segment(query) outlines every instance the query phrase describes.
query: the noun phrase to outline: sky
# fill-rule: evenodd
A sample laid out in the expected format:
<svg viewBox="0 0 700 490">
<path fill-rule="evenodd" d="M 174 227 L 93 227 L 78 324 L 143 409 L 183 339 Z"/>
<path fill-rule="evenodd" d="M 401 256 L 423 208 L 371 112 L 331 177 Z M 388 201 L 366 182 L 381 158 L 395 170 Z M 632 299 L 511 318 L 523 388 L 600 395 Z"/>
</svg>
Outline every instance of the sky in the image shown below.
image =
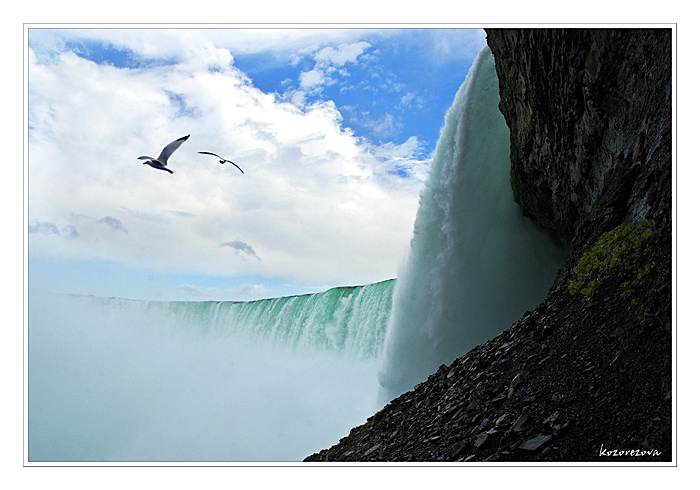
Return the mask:
<svg viewBox="0 0 700 490">
<path fill-rule="evenodd" d="M 446 113 L 475 56 L 485 45 L 485 32 L 479 29 L 303 29 L 299 28 L 235 29 L 118 28 L 84 29 L 46 28 L 28 28 L 28 287 L 81 294 L 164 300 L 249 300 L 321 291 L 330 287 L 371 283 L 395 277 L 408 251 L 420 193 Z M 167 143 L 186 135 L 191 135 L 167 162 L 173 175 L 142 164 L 141 155 L 156 157 Z M 237 163 L 243 172 L 198 151 L 211 151 Z"/>
<path fill-rule="evenodd" d="M 13 122 L 24 112 L 23 120 L 31 125 L 29 141 L 24 141 L 24 178 L 19 175 L 17 162 L 21 159 L 18 145 L 10 144 L 3 191 L 6 225 L 10 229 L 24 231 L 22 243 L 30 271 L 24 271 L 33 286 L 42 285 L 47 288 L 94 294 L 161 299 L 204 299 L 208 298 L 235 299 L 252 299 L 256 294 L 237 294 L 231 291 L 240 288 L 254 290 L 256 285 L 265 291 L 259 296 L 273 296 L 307 290 L 336 282 L 351 282 L 360 268 L 349 266 L 335 276 L 320 273 L 322 264 L 329 265 L 321 260 L 306 273 L 319 273 L 314 277 L 306 278 L 287 269 L 274 271 L 270 256 L 263 254 L 262 241 L 263 236 L 254 237 L 245 230 L 234 229 L 228 230 L 235 236 L 213 241 L 207 254 L 216 254 L 228 249 L 232 254 L 229 259 L 209 268 L 195 267 L 191 259 L 197 256 L 188 237 L 183 243 L 170 241 L 166 249 L 169 254 L 186 245 L 183 255 L 190 258 L 176 263 L 156 259 L 160 241 L 153 237 L 164 235 L 161 241 L 170 240 L 177 223 L 172 212 L 196 205 L 182 202 L 192 188 L 183 185 L 188 164 L 195 172 L 186 175 L 190 179 L 197 175 L 211 185 L 226 185 L 226 197 L 240 201 L 243 193 L 253 193 L 249 181 L 243 188 L 227 174 L 212 174 L 219 164 L 198 159 L 205 157 L 196 153 L 207 143 L 221 142 L 222 146 L 210 150 L 233 153 L 227 155 L 241 164 L 246 171 L 245 177 L 251 177 L 252 168 L 244 163 L 267 169 L 265 176 L 282 176 L 279 166 L 272 172 L 270 161 L 252 158 L 243 161 L 242 145 L 253 146 L 242 133 L 242 120 L 213 102 L 207 113 L 218 114 L 220 126 L 214 131 L 200 119 L 196 128 L 181 120 L 170 112 L 162 113 L 165 105 L 163 87 L 172 87 L 176 78 L 175 73 L 165 74 L 169 69 L 175 71 L 177 67 L 194 72 L 195 60 L 208 59 L 194 54 L 196 45 L 190 41 L 183 45 L 180 41 L 187 36 L 160 29 L 149 34 L 163 36 L 160 40 L 142 33 L 138 39 L 132 33 L 123 33 L 123 40 L 111 40 L 119 34 L 114 30 L 45 32 L 41 40 L 33 31 L 30 42 L 31 49 L 24 48 L 24 66 L 30 65 L 29 73 L 35 78 L 37 65 L 41 65 L 44 85 L 31 83 L 30 91 L 25 84 L 25 93 L 32 93 L 31 99 L 17 95 L 20 84 L 15 77 L 8 93 L 3 129 L 8 141 L 20 141 L 19 125 Z M 457 12 L 451 3 L 434 2 L 398 9 L 393 3 L 383 6 L 373 3 L 354 5 L 352 9 L 340 8 L 330 11 L 319 5 L 317 9 L 301 8 L 298 3 L 275 4 L 272 11 L 267 3 L 257 16 L 238 15 L 236 21 L 274 22 L 309 21 L 309 12 L 319 12 L 318 17 L 334 18 L 339 21 L 422 22 L 488 21 L 513 25 L 525 22 L 536 23 L 629 22 L 649 22 L 649 12 L 655 12 L 659 22 L 680 22 L 677 36 L 680 46 L 693 44 L 694 29 L 690 28 L 693 16 L 686 12 L 690 2 L 672 2 L 660 10 L 652 8 L 639 8 L 631 11 L 625 3 L 595 2 L 601 5 L 586 9 L 563 7 L 561 3 L 542 5 L 534 10 L 531 4 L 511 2 L 505 4 L 471 4 Z M 286 31 L 287 40 L 268 31 L 246 43 L 239 39 L 225 43 L 210 39 L 197 45 L 202 53 L 215 54 L 218 48 L 226 49 L 233 59 L 218 73 L 223 77 L 235 81 L 233 73 L 240 69 L 249 76 L 249 95 L 291 94 L 290 88 L 302 88 L 298 76 L 304 71 L 294 62 L 293 53 L 313 52 L 313 47 L 342 44 L 343 35 L 359 33 L 331 31 L 315 44 L 308 32 Z M 5 79 L 19 76 L 20 70 L 11 68 L 17 65 L 19 23 L 46 19 L 56 22 L 75 22 L 81 19 L 90 22 L 96 19 L 106 22 L 134 22 L 134 12 L 141 12 L 139 5 L 101 5 L 97 10 L 92 2 L 78 6 L 40 1 L 23 4 L 7 11 L 2 31 L 7 51 L 4 58 L 8 67 Z M 374 150 L 376 168 L 380 167 L 376 160 L 383 149 L 410 150 L 403 145 L 409 138 L 394 136 L 393 145 L 382 147 L 378 140 L 360 141 L 360 135 L 371 133 L 368 121 L 381 121 L 384 113 L 371 113 L 372 117 L 350 121 L 349 108 L 360 107 L 361 98 L 355 97 L 352 103 L 341 102 L 346 107 L 343 112 L 340 100 L 330 96 L 341 92 L 341 82 L 348 82 L 366 59 L 360 56 L 355 63 L 347 63 L 342 67 L 351 76 L 330 78 L 337 83 L 323 85 L 320 93 L 308 96 L 307 102 L 321 99 L 337 101 L 336 109 L 344 118 L 334 123 L 336 127 L 350 129 L 361 147 Z M 401 120 L 401 129 L 409 134 L 412 123 L 422 128 L 413 131 L 418 142 L 437 138 L 442 116 L 456 91 L 456 87 L 445 87 L 445 93 L 453 93 L 430 101 L 415 118 Z M 221 6 L 217 4 L 194 9 L 165 9 L 155 5 L 142 21 L 208 22 L 221 20 L 216 17 L 221 11 Z M 157 153 L 164 144 L 187 133 L 192 133 L 191 139 L 174 155 L 171 165 L 176 172 L 173 176 L 144 166 L 135 157 L 145 153 Z M 697 205 L 689 188 L 697 182 L 695 165 L 680 165 L 682 179 L 678 180 L 679 191 L 676 198 L 680 224 L 693 222 Z M 685 110 L 673 115 L 680 121 L 689 114 L 697 113 L 697 90 L 683 88 L 698 78 L 694 74 L 696 63 L 678 63 L 675 71 Z M 14 253 L 6 253 L 4 265 L 8 272 L 3 295 L 16 305 L 24 303 L 19 296 L 20 287 L 9 278 L 18 277 L 20 240 L 12 239 L 6 248 L 13 246 Z M 77 51 L 68 41 L 85 40 L 88 33 L 95 42 L 91 47 L 93 57 L 100 51 L 94 47 L 120 46 L 121 63 L 112 49 L 111 61 L 97 60 L 89 64 L 86 59 L 69 53 Z M 413 67 L 417 78 L 409 84 L 404 73 L 400 81 L 414 87 L 413 83 L 430 74 L 428 67 L 438 60 L 428 56 L 428 45 L 419 42 L 415 48 L 425 55 L 420 59 L 413 50 L 409 61 L 396 56 L 396 62 Z M 463 80 L 474 54 L 463 52 L 464 44 L 453 51 L 452 63 L 440 66 L 440 80 L 446 80 L 449 74 Z M 18 374 L 17 341 L 17 337 L 5 343 L 7 350 L 2 357 L 6 365 L 2 372 L 15 374 L 14 379 L 23 379 Z M 678 314 L 681 325 L 688 315 L 681 305 L 694 303 L 689 298 L 696 290 L 692 286 L 684 288 L 684 278 L 693 277 L 692 272 L 678 277 L 679 289 Z M 680 240 L 677 248 L 684 261 L 682 271 L 697 269 L 696 254 L 691 252 L 692 240 Z M 217 248 L 220 243 L 232 242 L 237 239 L 250 245 L 260 259 L 245 260 L 247 256 L 231 247 Z M 388 39 L 349 37 L 343 42 L 350 44 L 363 40 L 373 45 L 362 53 L 386 47 L 380 42 Z M 405 178 L 394 182 L 404 183 L 416 208 L 420 184 L 407 182 Z M 681 141 L 690 140 L 693 124 L 679 124 L 677 130 Z M 81 118 L 71 114 L 70 105 L 79 103 L 77 94 L 94 100 L 80 101 L 84 110 Z M 411 217 L 392 225 L 410 239 Z M 427 158 L 418 156 L 412 170 L 419 174 L 426 171 Z M 396 270 L 396 256 L 386 263 L 374 262 L 374 267 L 385 267 L 388 273 Z M 283 177 L 307 178 L 311 175 L 307 170 L 299 175 L 292 166 Z M 682 158 L 694 145 L 678 146 L 679 160 L 691 162 L 691 158 Z M 428 110 L 431 116 L 440 120 L 437 126 L 423 122 L 428 116 Z M 142 65 L 123 67 L 127 59 L 141 60 Z M 386 100 L 387 92 L 364 104 L 365 109 L 375 101 Z M 389 103 L 391 119 L 383 119 L 388 124 L 399 111 Z M 63 198 L 66 194 L 75 195 L 75 202 L 68 206 Z M 315 60 L 309 53 L 300 58 L 314 66 Z M 156 83 L 162 87 L 155 105 L 150 97 L 157 93 Z M 32 106 L 39 94 L 43 97 L 44 106 Z M 691 365 L 678 368 L 679 373 L 692 373 Z M 238 85 L 225 84 L 230 97 Z M 238 123 L 233 130 L 231 121 L 227 127 L 222 119 L 229 118 Z M 441 84 L 437 82 L 430 95 L 437 96 Z M 52 85 L 61 80 L 60 87 L 69 86 L 71 90 L 59 89 Z M 424 476 L 424 482 L 434 481 L 433 473 Z M 162 174 L 162 178 L 172 177 L 171 181 L 157 180 L 155 174 Z M 103 170 L 107 183 L 95 177 Z M 23 209 L 24 223 L 19 223 L 19 209 Z M 411 482 L 418 478 L 416 471 L 410 471 Z M 242 270 L 242 263 L 251 268 L 256 265 L 257 270 Z M 431 153 L 430 145 L 426 143 L 421 151 Z M 128 96 L 110 98 L 123 90 Z M 475 43 L 482 43 L 481 33 L 477 32 Z M 44 153 L 43 161 L 35 157 L 41 149 Z M 609 482 L 610 474 L 606 472 L 599 476 Z M 67 131 L 71 134 L 61 139 L 56 136 Z M 406 209 L 404 215 L 414 215 L 414 209 Z M 202 479 L 198 473 L 192 476 L 192 482 Z M 84 118 L 99 119 L 98 123 L 86 122 Z M 692 341 L 682 343 L 681 347 L 695 345 Z M 681 354 L 679 349 L 679 360 L 692 358 Z M 347 264 L 330 261 L 338 268 Z M 659 481 L 667 479 L 667 475 L 658 474 Z M 185 292 L 189 289 L 194 295 L 198 292 L 205 296 L 195 296 Z M 24 194 L 19 188 L 19 180 L 23 181 Z M 149 104 L 138 104 L 140 96 Z M 392 482 L 401 475 L 391 473 Z M 191 108 L 195 103 L 191 96 L 188 100 Z M 85 196 L 92 189 L 92 201 Z M 47 188 L 52 178 L 56 179 L 52 187 Z M 698 329 L 690 329 L 685 332 L 691 335 Z M 285 72 L 291 74 L 286 78 L 280 78 Z M 213 198 L 215 193 L 209 192 L 206 197 Z M 120 221 L 100 220 L 110 217 Z M 119 222 L 126 231 L 119 232 Z M 14 423 L 10 432 L 20 427 Z M 199 73 L 203 74 L 209 70 L 200 68 Z M 187 477 L 178 472 L 181 481 Z M 198 199 L 202 202 L 202 194 L 196 194 Z M 473 38 L 465 34 L 470 44 Z M 371 114 L 360 110 L 359 115 Z M 98 235 L 93 232 L 104 227 Z M 278 239 L 277 245 L 286 248 Z M 124 245 L 130 239 L 131 247 Z M 382 276 L 382 270 L 373 275 Z M 436 107 L 444 102 L 445 108 Z M 183 195 L 177 193 L 188 188 Z M 27 82 L 26 72 L 22 83 Z M 257 69 L 252 65 L 257 59 Z M 187 225 L 194 227 L 191 219 Z M 370 231 L 363 227 L 363 234 Z M 378 477 L 373 473 L 372 482 Z M 43 175 L 41 181 L 34 178 Z M 300 250 L 297 259 L 303 257 Z M 388 246 L 384 241 L 380 247 Z M 32 116 L 28 115 L 31 106 Z M 232 16 L 228 10 L 229 21 Z"/>
</svg>

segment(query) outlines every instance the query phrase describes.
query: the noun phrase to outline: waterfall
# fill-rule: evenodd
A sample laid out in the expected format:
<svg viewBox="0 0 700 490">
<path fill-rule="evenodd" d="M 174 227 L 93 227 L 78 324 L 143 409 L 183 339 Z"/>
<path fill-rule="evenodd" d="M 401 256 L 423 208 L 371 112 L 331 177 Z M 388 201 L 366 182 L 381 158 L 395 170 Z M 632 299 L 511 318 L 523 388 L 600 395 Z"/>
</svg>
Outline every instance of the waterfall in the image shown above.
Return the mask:
<svg viewBox="0 0 700 490">
<path fill-rule="evenodd" d="M 334 288 L 320 293 L 247 302 L 214 301 L 182 302 L 149 301 L 33 292 L 29 296 L 28 365 L 28 433 L 29 461 L 300 461 L 307 455 L 335 443 L 379 408 L 376 399 L 378 358 L 384 338 L 395 280 L 362 286 Z"/>
<path fill-rule="evenodd" d="M 168 330 L 177 330 L 195 335 L 242 336 L 259 343 L 271 343 L 292 349 L 321 350 L 335 351 L 359 358 L 372 358 L 377 356 L 382 347 L 391 306 L 392 295 L 395 279 L 362 286 L 338 287 L 319 293 L 275 298 L 244 302 L 226 301 L 148 301 L 88 296 L 73 296 L 71 300 L 89 307 L 102 309 L 103 315 L 129 316 L 135 321 L 147 322 L 151 325 L 167 325 Z"/>
<path fill-rule="evenodd" d="M 444 363 L 448 363 L 507 328 L 527 310 L 532 308 L 543 299 L 564 259 L 564 251 L 521 215 L 512 195 L 510 183 L 509 130 L 498 108 L 499 99 L 498 84 L 492 53 L 486 46 L 475 60 L 446 117 L 417 212 L 409 257 L 398 276 L 379 376 L 382 399 L 387 400 L 411 388 Z"/>
</svg>

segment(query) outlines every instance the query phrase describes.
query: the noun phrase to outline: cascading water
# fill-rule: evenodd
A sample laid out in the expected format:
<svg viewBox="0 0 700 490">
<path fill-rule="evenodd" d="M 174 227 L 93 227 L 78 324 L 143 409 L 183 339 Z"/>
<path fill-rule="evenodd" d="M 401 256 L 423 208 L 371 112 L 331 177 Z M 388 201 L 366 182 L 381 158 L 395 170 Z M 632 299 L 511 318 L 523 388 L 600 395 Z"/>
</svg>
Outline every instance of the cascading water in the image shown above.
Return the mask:
<svg viewBox="0 0 700 490">
<path fill-rule="evenodd" d="M 379 378 L 381 387 L 380 399 L 386 401 L 413 387 L 444 363 L 448 363 L 509 327 L 520 315 L 543 299 L 564 259 L 564 251 L 520 214 L 510 188 L 509 130 L 498 108 L 499 99 L 498 82 L 492 53 L 486 46 L 475 60 L 446 117 L 417 213 L 409 260 L 398 276 Z"/>
<path fill-rule="evenodd" d="M 175 329 L 196 335 L 243 336 L 252 341 L 282 345 L 289 349 L 322 350 L 340 352 L 351 357 L 362 358 L 375 358 L 382 348 L 391 306 L 394 279 L 362 286 L 338 287 L 319 293 L 242 302 L 222 301 L 139 301 L 116 298 L 104 298 L 88 296 L 76 296 L 72 299 L 88 306 L 103 308 L 107 314 L 129 315 L 134 318 L 166 323 L 169 329 Z"/>
<path fill-rule="evenodd" d="M 322 293 L 249 302 L 159 302 L 31 292 L 29 299 L 28 366 L 28 461 L 301 461 L 305 456 L 333 444 L 377 410 L 376 376 L 395 280 L 363 286 L 335 288 Z"/>
</svg>

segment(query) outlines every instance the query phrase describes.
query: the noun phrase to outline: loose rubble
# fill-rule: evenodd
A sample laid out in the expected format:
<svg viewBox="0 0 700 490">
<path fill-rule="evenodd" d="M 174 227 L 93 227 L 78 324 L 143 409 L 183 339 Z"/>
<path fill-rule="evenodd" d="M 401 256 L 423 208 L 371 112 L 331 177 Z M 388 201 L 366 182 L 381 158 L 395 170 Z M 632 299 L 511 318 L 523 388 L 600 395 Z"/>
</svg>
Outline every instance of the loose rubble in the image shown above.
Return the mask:
<svg viewBox="0 0 700 490">
<path fill-rule="evenodd" d="M 545 461 L 671 461 L 671 336 L 670 279 L 658 277 L 655 290 L 647 296 L 650 306 L 659 312 L 653 321 L 639 322 L 640 307 L 629 309 L 629 298 L 619 296 L 597 305 L 582 306 L 580 298 L 570 295 L 563 286 L 551 292 L 547 300 L 496 338 L 474 349 L 448 366 L 442 366 L 424 382 L 393 400 L 361 426 L 355 428 L 335 446 L 308 457 L 305 461 L 406 461 L 410 462 Z M 658 456 L 600 456 L 600 446 L 621 450 L 657 450 Z M 605 288 L 614 290 L 614 283 Z"/>
</svg>

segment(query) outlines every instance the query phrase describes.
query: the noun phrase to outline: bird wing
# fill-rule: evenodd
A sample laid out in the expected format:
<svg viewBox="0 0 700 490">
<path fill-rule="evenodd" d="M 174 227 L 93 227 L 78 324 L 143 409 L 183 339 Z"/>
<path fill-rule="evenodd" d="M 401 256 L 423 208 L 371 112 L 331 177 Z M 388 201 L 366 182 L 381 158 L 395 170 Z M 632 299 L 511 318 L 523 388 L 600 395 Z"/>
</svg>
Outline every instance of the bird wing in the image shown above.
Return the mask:
<svg viewBox="0 0 700 490">
<path fill-rule="evenodd" d="M 224 162 L 228 162 L 235 166 L 237 168 L 243 173 L 244 173 L 242 169 L 235 163 L 233 161 L 225 159 L 217 154 L 210 152 L 204 151 L 200 151 L 197 153 L 204 154 L 215 156 Z"/>
<path fill-rule="evenodd" d="M 168 159 L 172 154 L 176 150 L 180 147 L 182 143 L 188 139 L 190 135 L 186 135 L 170 143 L 164 147 L 157 160 L 164 165 L 166 165 Z"/>
<path fill-rule="evenodd" d="M 229 162 L 237 168 L 243 173 L 244 173 L 242 169 L 235 163 L 233 161 L 227 160 L 225 160 Z"/>
<path fill-rule="evenodd" d="M 153 158 L 148 156 L 141 156 L 136 159 L 149 160 L 153 160 Z"/>
<path fill-rule="evenodd" d="M 211 152 L 201 151 L 197 153 L 204 154 L 206 154 L 216 156 L 218 158 L 223 159 L 223 158 L 216 154 Z"/>
</svg>

